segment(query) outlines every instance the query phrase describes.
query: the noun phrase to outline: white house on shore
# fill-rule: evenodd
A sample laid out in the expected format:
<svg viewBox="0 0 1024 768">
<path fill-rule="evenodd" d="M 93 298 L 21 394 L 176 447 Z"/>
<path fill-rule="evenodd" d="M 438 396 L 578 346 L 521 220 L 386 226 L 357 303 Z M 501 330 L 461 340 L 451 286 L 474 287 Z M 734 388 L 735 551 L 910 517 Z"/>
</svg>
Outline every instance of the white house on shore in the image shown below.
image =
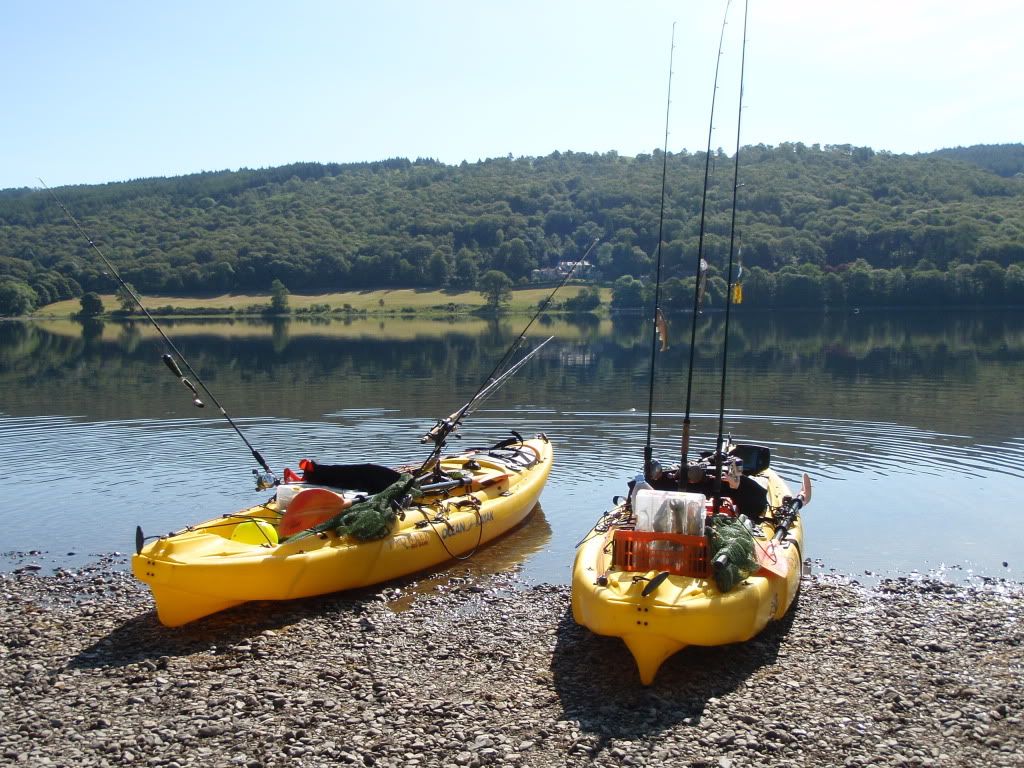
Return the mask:
<svg viewBox="0 0 1024 768">
<path fill-rule="evenodd" d="M 601 274 L 592 263 L 585 261 L 580 262 L 573 268 L 575 262 L 569 261 L 561 261 L 553 267 L 535 269 L 531 271 L 531 282 L 545 282 L 558 281 L 564 279 L 568 273 L 572 271 L 572 277 L 577 279 L 594 281 L 600 280 Z"/>
</svg>

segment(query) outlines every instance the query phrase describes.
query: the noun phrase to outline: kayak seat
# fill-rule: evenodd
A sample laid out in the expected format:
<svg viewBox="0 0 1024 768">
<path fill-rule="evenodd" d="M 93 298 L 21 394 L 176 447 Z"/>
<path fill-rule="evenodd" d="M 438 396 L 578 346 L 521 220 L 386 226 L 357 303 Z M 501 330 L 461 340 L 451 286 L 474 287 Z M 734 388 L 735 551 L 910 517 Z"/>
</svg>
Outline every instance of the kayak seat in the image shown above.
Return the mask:
<svg viewBox="0 0 1024 768">
<path fill-rule="evenodd" d="M 321 465 L 306 459 L 303 481 L 307 483 L 375 494 L 384 490 L 399 480 L 402 474 L 393 468 L 373 464 Z"/>
</svg>

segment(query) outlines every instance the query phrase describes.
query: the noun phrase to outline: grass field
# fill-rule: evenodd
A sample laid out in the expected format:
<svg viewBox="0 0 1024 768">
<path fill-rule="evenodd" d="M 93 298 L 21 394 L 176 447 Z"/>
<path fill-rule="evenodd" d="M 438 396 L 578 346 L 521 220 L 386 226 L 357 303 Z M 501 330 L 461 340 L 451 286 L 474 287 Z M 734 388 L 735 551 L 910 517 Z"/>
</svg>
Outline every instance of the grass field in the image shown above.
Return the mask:
<svg viewBox="0 0 1024 768">
<path fill-rule="evenodd" d="M 469 312 L 485 306 L 485 297 L 479 292 L 420 291 L 408 289 L 334 293 L 319 295 L 289 294 L 289 307 L 294 311 L 318 304 L 327 304 L 331 310 L 342 310 L 348 306 L 354 311 L 375 314 L 407 311 L 418 314 L 431 312 L 444 313 L 451 311 Z M 269 304 L 269 295 L 226 294 L 218 297 L 200 298 L 139 296 L 149 311 L 169 306 L 179 310 L 196 309 L 233 309 L 240 312 Z M 552 287 L 514 290 L 507 311 L 515 313 L 527 312 L 551 295 Z M 48 317 L 67 317 L 80 311 L 81 307 L 78 299 L 54 303 L 37 309 L 32 315 Z M 551 303 L 557 304 L 578 294 L 584 287 L 572 285 L 562 288 Z M 115 294 L 100 294 L 107 312 L 120 308 Z M 603 302 L 610 301 L 610 289 L 601 289 Z"/>
</svg>

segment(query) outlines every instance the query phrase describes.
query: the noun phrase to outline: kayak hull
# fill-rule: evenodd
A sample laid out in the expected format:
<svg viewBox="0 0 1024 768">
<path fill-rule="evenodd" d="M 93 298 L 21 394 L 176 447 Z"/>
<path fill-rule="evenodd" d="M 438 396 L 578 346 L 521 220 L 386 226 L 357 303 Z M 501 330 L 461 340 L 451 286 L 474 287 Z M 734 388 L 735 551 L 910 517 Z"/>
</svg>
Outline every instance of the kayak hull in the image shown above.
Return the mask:
<svg viewBox="0 0 1024 768">
<path fill-rule="evenodd" d="M 572 580 L 572 609 L 574 620 L 597 634 L 622 638 L 635 659 L 642 684 L 651 684 L 664 660 L 688 645 L 715 646 L 747 641 L 762 631 L 770 621 L 784 618 L 799 591 L 801 568 L 802 527 L 798 517 L 781 544 L 772 544 L 775 527 L 770 517 L 759 526 L 763 535 L 754 538 L 765 566 L 726 593 L 719 591 L 713 578 L 669 575 L 642 594 L 660 571 L 618 571 L 612 562 L 612 541 L 617 525 L 596 525 L 578 549 L 574 564 Z M 770 468 L 754 478 L 767 487 L 770 507 L 775 509 L 790 492 L 784 481 Z M 616 519 L 623 520 L 627 517 L 622 509 Z"/>
<path fill-rule="evenodd" d="M 168 626 L 177 626 L 251 600 L 289 600 L 369 586 L 423 571 L 470 552 L 521 524 L 537 503 L 550 472 L 553 455 L 550 443 L 542 436 L 513 447 L 530 459 L 528 466 L 484 449 L 442 459 L 442 471 L 472 472 L 473 487 L 450 489 L 421 499 L 406 509 L 387 537 L 369 542 L 329 533 L 294 537 L 278 543 L 249 535 L 239 536 L 239 526 L 275 526 L 282 517 L 274 501 L 206 522 L 148 544 L 132 557 L 132 573 L 151 588 L 159 621 Z"/>
</svg>

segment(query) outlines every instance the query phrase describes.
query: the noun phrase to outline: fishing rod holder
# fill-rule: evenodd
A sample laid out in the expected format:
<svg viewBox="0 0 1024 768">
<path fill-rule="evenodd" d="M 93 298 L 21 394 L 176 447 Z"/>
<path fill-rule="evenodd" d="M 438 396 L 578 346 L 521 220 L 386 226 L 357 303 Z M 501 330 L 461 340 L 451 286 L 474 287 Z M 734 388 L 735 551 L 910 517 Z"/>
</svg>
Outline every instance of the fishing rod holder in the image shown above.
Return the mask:
<svg viewBox="0 0 1024 768">
<path fill-rule="evenodd" d="M 451 418 L 440 419 L 427 433 L 425 433 L 420 439 L 421 444 L 432 442 L 443 445 L 445 440 L 450 436 L 461 437 L 457 424 L 454 424 Z"/>
</svg>

